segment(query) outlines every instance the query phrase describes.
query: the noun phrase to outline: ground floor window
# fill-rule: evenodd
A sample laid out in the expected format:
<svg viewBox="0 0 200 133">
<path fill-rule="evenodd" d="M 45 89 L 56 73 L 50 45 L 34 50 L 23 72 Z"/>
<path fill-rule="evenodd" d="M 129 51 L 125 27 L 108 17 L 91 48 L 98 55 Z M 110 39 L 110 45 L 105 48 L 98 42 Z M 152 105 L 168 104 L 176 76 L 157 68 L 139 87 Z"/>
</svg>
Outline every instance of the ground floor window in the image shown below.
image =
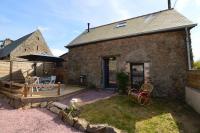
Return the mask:
<svg viewBox="0 0 200 133">
<path fill-rule="evenodd" d="M 144 73 L 144 63 L 132 63 L 130 64 L 130 68 L 131 76 L 130 74 L 131 78 L 131 87 L 137 89 L 139 89 L 144 82 L 144 76 L 145 78 Z"/>
</svg>

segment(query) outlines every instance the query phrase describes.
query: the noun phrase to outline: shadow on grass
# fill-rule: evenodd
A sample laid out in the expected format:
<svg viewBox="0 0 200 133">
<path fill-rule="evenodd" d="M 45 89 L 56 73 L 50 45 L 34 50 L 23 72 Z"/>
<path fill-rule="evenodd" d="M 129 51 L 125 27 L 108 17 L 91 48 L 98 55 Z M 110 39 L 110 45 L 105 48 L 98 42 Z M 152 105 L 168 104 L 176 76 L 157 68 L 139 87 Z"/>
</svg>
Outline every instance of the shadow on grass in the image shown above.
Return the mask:
<svg viewBox="0 0 200 133">
<path fill-rule="evenodd" d="M 189 107 L 183 103 L 176 101 L 172 101 L 165 99 L 153 99 L 150 105 L 142 106 L 136 103 L 130 99 L 126 96 L 118 96 L 105 100 L 99 101 L 95 103 L 83 106 L 81 110 L 82 110 L 81 117 L 85 118 L 92 123 L 107 123 L 120 129 L 128 131 L 129 133 L 138 132 L 150 133 L 159 132 L 166 133 L 170 132 L 177 133 L 187 132 L 194 133 L 199 133 L 200 121 L 200 116 L 196 113 Z"/>
</svg>

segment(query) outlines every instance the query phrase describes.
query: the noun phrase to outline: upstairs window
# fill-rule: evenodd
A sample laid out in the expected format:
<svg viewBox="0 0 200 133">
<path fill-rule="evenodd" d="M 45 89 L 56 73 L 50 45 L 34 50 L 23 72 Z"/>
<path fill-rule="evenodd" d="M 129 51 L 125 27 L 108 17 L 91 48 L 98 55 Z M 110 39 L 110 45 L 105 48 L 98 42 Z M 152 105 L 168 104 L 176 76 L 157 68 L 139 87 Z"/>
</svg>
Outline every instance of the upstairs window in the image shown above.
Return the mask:
<svg viewBox="0 0 200 133">
<path fill-rule="evenodd" d="M 116 26 L 116 28 L 125 27 L 127 24 L 127 22 L 118 22 Z"/>
</svg>

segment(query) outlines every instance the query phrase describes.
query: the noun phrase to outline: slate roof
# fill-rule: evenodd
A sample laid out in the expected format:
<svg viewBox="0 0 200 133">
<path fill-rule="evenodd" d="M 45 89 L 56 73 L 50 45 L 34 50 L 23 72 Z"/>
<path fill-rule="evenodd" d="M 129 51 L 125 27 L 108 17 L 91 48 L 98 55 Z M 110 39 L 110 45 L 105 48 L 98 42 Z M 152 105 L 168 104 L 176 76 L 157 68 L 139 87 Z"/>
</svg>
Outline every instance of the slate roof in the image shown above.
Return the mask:
<svg viewBox="0 0 200 133">
<path fill-rule="evenodd" d="M 10 55 L 11 52 L 20 45 L 31 36 L 34 32 L 31 33 L 20 38 L 14 41 L 10 44 L 6 46 L 2 49 L 0 51 L 0 58 L 5 57 L 9 55 Z"/>
<path fill-rule="evenodd" d="M 131 36 L 141 35 L 146 34 L 159 32 L 172 30 L 179 29 L 187 27 L 193 27 L 197 25 L 192 22 L 174 9 L 170 9 L 172 10 L 165 10 L 145 15 L 125 20 L 112 23 L 92 28 L 91 27 L 89 32 L 86 30 L 66 46 L 68 48 L 90 43 L 94 42 L 107 40 L 112 39 L 121 38 Z M 118 28 L 116 27 L 119 26 Z"/>
</svg>

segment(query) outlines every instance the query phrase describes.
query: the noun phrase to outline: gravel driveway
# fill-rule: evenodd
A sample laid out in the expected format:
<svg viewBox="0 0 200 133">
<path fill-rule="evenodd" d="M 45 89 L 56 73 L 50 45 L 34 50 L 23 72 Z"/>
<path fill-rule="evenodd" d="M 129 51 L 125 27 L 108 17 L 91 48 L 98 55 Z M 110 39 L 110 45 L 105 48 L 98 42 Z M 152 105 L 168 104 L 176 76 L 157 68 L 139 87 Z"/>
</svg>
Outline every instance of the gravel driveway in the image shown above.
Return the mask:
<svg viewBox="0 0 200 133">
<path fill-rule="evenodd" d="M 38 108 L 25 110 L 16 109 L 12 109 L 10 106 L 5 103 L 0 99 L 0 133 L 78 133 L 78 131 L 69 127 L 65 125 L 64 124 L 56 115 L 45 109 Z"/>
<path fill-rule="evenodd" d="M 0 96 L 0 133 L 78 133 L 78 131 L 77 130 L 65 125 L 64 124 L 58 117 L 58 116 L 43 108 L 37 108 L 24 110 L 20 109 L 14 109 L 4 102 L 2 100 Z M 81 99 L 83 105 L 84 104 L 92 102 L 112 96 L 114 93 L 111 91 L 102 91 L 88 90 L 75 96 L 71 96 L 59 102 L 61 102 L 65 104 L 69 104 L 69 101 L 73 98 L 77 98 Z"/>
</svg>

